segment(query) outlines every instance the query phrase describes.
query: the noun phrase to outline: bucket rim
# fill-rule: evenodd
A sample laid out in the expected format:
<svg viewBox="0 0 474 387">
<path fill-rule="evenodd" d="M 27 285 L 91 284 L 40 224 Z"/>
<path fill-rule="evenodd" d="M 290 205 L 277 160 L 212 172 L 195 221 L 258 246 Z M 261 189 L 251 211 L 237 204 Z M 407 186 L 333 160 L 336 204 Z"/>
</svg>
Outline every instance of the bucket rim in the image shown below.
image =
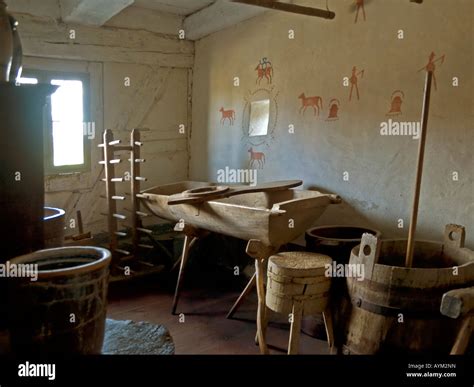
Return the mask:
<svg viewBox="0 0 474 387">
<path fill-rule="evenodd" d="M 70 246 L 68 247 L 60 247 L 40 250 L 27 254 L 13 258 L 9 260 L 10 264 L 34 264 L 35 261 L 40 261 L 46 258 L 65 258 L 79 256 L 90 255 L 98 257 L 94 261 L 78 265 L 73 267 L 49 270 L 38 270 L 38 279 L 43 279 L 71 275 L 75 275 L 100 269 L 108 266 L 111 260 L 111 252 L 107 249 L 101 247 L 89 246 Z"/>
<path fill-rule="evenodd" d="M 345 228 L 343 229 L 351 228 L 365 230 L 374 232 L 376 237 L 379 238 L 382 236 L 382 232 L 374 228 L 358 226 L 356 225 L 331 225 L 327 226 L 319 226 L 313 227 L 305 231 L 305 237 L 315 238 L 326 241 L 350 242 L 361 242 L 362 234 L 360 238 L 334 238 L 324 237 L 312 234 L 313 231 L 318 230 L 326 229 Z"/>
<path fill-rule="evenodd" d="M 44 215 L 43 218 L 44 221 L 50 220 L 52 219 L 61 217 L 65 215 L 65 210 L 56 207 L 44 206 L 44 210 L 49 210 L 54 211 L 54 213 L 48 216 Z"/>
<path fill-rule="evenodd" d="M 393 268 L 392 270 L 399 271 L 424 271 L 426 274 L 430 271 L 452 271 L 453 267 L 456 267 L 464 269 L 469 266 L 474 265 L 474 260 L 463 263 L 446 267 L 437 268 L 435 267 L 410 267 L 389 265 L 382 263 L 377 262 L 374 264 L 374 268 L 378 266 L 381 267 L 386 267 Z M 423 240 L 419 239 L 414 241 L 414 245 L 421 243 L 427 243 L 440 246 L 444 248 L 444 241 Z M 382 239 L 380 244 L 395 242 L 402 242 L 407 243 L 407 238 L 392 238 L 390 239 Z M 350 252 L 350 261 L 353 255 L 358 257 L 360 247 L 360 243 L 353 247 Z"/>
</svg>

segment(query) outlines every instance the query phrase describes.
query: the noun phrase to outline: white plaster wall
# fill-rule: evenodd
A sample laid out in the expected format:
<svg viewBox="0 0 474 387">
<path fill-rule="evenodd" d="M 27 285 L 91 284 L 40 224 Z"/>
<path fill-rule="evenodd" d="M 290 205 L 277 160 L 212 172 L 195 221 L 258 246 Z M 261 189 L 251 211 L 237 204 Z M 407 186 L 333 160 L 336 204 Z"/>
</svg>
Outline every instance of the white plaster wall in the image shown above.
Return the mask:
<svg viewBox="0 0 474 387">
<path fill-rule="evenodd" d="M 85 231 L 99 232 L 107 230 L 106 219 L 101 213 L 106 213 L 105 192 L 105 183 L 101 182 L 104 167 L 98 164 L 102 157 L 102 150 L 96 146 L 102 142 L 101 135 L 104 129 L 114 129 L 117 138 L 129 142 L 129 130 L 136 127 L 149 129 L 143 136 L 143 157 L 147 160 L 143 167 L 142 175 L 149 179 L 142 188 L 186 179 L 188 175 L 188 147 L 187 134 L 179 134 L 179 125 L 184 124 L 190 128 L 190 79 L 193 62 L 194 46 L 192 42 L 178 40 L 176 36 L 183 20 L 179 17 L 152 11 L 144 16 L 144 10 L 132 8 L 124 11 L 112 19 L 105 27 L 99 28 L 65 24 L 57 20 L 58 16 L 53 3 L 46 4 L 52 12 L 41 12 L 41 4 L 22 1 L 18 3 L 9 2 L 18 13 L 14 14 L 20 22 L 20 30 L 25 56 L 25 67 L 38 69 L 89 73 L 91 84 L 91 103 L 92 119 L 95 123 L 97 136 L 91 143 L 91 171 L 73 175 L 50 176 L 46 178 L 46 204 L 66 209 L 68 219 L 75 218 L 76 210 L 81 210 Z M 129 162 L 123 153 L 122 161 L 115 174 L 122 177 Z M 128 183 L 118 183 L 117 194 L 130 192 Z M 130 78 L 130 87 L 125 86 L 125 77 Z M 75 32 L 75 39 L 69 39 L 72 28 Z M 78 229 L 68 229 L 67 233 L 78 233 Z M 127 207 L 126 203 L 118 207 L 121 212 Z M 157 21 L 161 21 L 160 26 L 154 25 Z"/>
<path fill-rule="evenodd" d="M 315 187 L 340 194 L 344 200 L 344 205 L 331 207 L 316 224 L 359 224 L 378 228 L 388 237 L 406 237 L 412 200 L 418 142 L 406 137 L 383 137 L 379 135 L 380 122 L 386 120 L 392 92 L 397 89 L 403 90 L 405 98 L 399 120 L 420 121 L 425 74 L 416 71 L 426 64 L 431 51 L 446 55 L 446 61 L 437 70 L 438 89 L 432 96 L 418 227 L 418 239 L 440 239 L 446 223 L 464 224 L 467 229 L 467 244 L 474 247 L 473 116 L 473 76 L 472 20 L 474 3 L 469 0 L 432 0 L 420 5 L 398 0 L 385 0 L 366 4 L 367 20 L 356 24 L 346 2 L 328 2 L 338 16 L 333 21 L 275 12 L 271 12 L 205 38 L 196 43 L 193 89 L 193 133 L 191 143 L 190 178 L 202 180 L 216 180 L 217 170 L 226 166 L 233 168 L 248 168 L 248 145 L 242 138 L 242 120 L 245 93 L 255 88 L 255 68 L 262 57 L 268 57 L 274 65 L 275 74 L 273 85 L 278 91 L 278 117 L 274 140 L 256 150 L 265 152 L 267 159 L 265 168 L 259 172 L 259 181 L 295 178 L 303 179 L 306 187 Z M 304 116 L 299 114 L 300 102 L 297 97 L 302 94 L 323 96 L 324 108 L 320 118 L 315 118 L 309 110 Z M 352 65 L 365 70 L 364 78 L 359 81 L 361 100 L 348 102 L 349 89 L 343 86 L 343 77 L 351 75 Z M 338 121 L 326 122 L 329 99 L 334 97 L 342 101 Z M 234 109 L 238 115 L 234 126 L 220 125 L 220 106 Z M 325 1 L 298 1 L 302 4 L 325 7 Z M 397 219 L 404 219 L 405 229 L 397 229 Z M 459 182 L 452 181 L 452 171 L 459 171 Z M 459 87 L 452 87 L 452 79 L 455 75 L 460 81 Z M 295 30 L 295 40 L 288 40 L 289 29 Z M 405 39 L 397 40 L 397 31 L 404 30 Z M 295 125 L 295 134 L 288 134 L 288 124 Z M 233 79 L 240 76 L 240 87 L 234 87 Z M 349 182 L 343 181 L 343 171 L 349 172 Z"/>
</svg>

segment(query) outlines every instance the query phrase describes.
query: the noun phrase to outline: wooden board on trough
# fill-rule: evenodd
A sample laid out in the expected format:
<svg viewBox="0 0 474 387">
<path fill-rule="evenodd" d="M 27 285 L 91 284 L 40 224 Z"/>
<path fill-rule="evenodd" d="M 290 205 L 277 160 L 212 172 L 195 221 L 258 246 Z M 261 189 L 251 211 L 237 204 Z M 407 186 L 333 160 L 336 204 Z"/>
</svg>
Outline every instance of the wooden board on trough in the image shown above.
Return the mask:
<svg viewBox="0 0 474 387">
<path fill-rule="evenodd" d="M 168 200 L 168 205 L 187 204 L 193 204 L 205 202 L 207 201 L 221 199 L 237 195 L 259 192 L 267 192 L 280 191 L 300 186 L 303 182 L 300 180 L 289 180 L 287 181 L 281 181 L 265 183 L 259 185 L 251 186 L 228 187 L 226 186 L 213 186 L 198 188 L 194 190 L 185 191 L 179 194 L 171 195 Z"/>
</svg>

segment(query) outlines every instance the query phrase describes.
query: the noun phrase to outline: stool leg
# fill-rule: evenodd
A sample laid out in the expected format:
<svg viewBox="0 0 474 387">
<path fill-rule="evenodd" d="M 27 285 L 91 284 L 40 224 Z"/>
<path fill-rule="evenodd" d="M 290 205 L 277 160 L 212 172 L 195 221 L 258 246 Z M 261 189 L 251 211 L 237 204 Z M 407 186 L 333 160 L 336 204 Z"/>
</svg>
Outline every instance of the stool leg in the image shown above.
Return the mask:
<svg viewBox="0 0 474 387">
<path fill-rule="evenodd" d="M 265 301 L 265 297 L 263 265 L 263 259 L 255 259 L 256 271 L 256 280 L 258 297 L 257 320 L 257 331 L 258 341 L 260 349 L 261 354 L 269 354 L 268 349 L 266 343 L 265 332 L 266 334 L 265 313 L 266 305 Z"/>
<path fill-rule="evenodd" d="M 303 304 L 297 300 L 293 305 L 292 312 L 292 320 L 291 324 L 289 341 L 288 350 L 288 355 L 298 354 L 299 350 L 299 343 L 301 327 L 301 323 L 303 308 Z"/>
<path fill-rule="evenodd" d="M 328 304 L 328 306 L 324 312 L 322 313 L 325 325 L 328 341 L 328 345 L 330 350 L 330 354 L 334 354 L 334 330 L 333 326 L 332 313 L 331 309 Z"/>
<path fill-rule="evenodd" d="M 268 324 L 268 308 L 265 303 L 265 305 L 262 312 L 263 316 L 262 321 L 262 328 L 264 336 L 266 337 L 266 335 Z M 258 332 L 256 332 L 255 339 L 255 344 L 258 345 L 259 345 L 258 334 Z"/>
</svg>

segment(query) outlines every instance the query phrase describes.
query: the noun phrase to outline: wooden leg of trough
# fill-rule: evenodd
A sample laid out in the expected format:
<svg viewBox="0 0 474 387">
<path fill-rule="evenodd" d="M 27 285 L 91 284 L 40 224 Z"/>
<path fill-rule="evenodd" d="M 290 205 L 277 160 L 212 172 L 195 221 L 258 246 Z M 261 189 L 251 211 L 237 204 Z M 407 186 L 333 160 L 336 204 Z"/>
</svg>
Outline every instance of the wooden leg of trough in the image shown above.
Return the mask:
<svg viewBox="0 0 474 387">
<path fill-rule="evenodd" d="M 248 295 L 253 289 L 255 287 L 256 283 L 256 273 L 254 273 L 244 289 L 228 313 L 226 317 L 227 319 L 231 319 L 237 310 Z"/>
<path fill-rule="evenodd" d="M 256 274 L 256 282 L 258 299 L 257 314 L 257 336 L 261 354 L 269 354 L 265 339 L 267 326 L 266 315 L 265 290 L 264 279 L 266 274 L 264 271 L 266 260 L 279 249 L 268 245 L 267 246 L 258 240 L 249 240 L 246 250 L 247 254 L 255 259 Z"/>
<path fill-rule="evenodd" d="M 463 322 L 460 330 L 457 337 L 454 345 L 453 346 L 450 355 L 461 355 L 465 354 L 465 352 L 469 344 L 472 333 L 474 329 L 474 317 L 470 316 L 465 318 Z"/>
<path fill-rule="evenodd" d="M 179 273 L 176 285 L 175 291 L 172 308 L 172 315 L 176 314 L 176 310 L 179 299 L 181 287 L 182 287 L 184 274 L 184 270 L 188 259 L 190 246 L 195 240 L 195 237 L 191 237 L 186 235 L 185 237 L 183 250 L 181 258 Z"/>
<path fill-rule="evenodd" d="M 175 315 L 178 302 L 179 301 L 180 291 L 182 287 L 184 275 L 184 271 L 189 255 L 190 249 L 195 242 L 198 238 L 207 234 L 207 231 L 197 229 L 193 227 L 186 225 L 184 227 L 179 223 L 175 228 L 175 230 L 184 231 L 185 237 L 183 249 L 182 254 L 180 261 L 180 268 L 175 290 L 175 292 L 172 307 L 172 314 Z"/>
</svg>

